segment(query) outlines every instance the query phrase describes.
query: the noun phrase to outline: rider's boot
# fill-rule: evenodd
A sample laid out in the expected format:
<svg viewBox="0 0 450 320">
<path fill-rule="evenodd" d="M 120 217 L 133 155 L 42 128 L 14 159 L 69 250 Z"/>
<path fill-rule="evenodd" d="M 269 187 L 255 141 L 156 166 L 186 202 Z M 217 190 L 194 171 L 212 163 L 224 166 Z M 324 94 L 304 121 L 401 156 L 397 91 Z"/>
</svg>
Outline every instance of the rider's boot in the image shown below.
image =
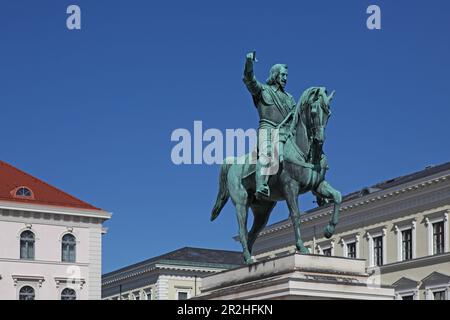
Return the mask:
<svg viewBox="0 0 450 320">
<path fill-rule="evenodd" d="M 260 162 L 259 160 L 256 165 L 256 191 L 255 195 L 257 199 L 261 199 L 265 197 L 270 197 L 270 189 L 268 185 L 268 183 L 269 175 L 267 175 L 263 174 L 264 168 Z"/>
<path fill-rule="evenodd" d="M 256 191 L 255 195 L 257 199 L 270 196 L 270 192 L 268 184 L 269 175 L 268 175 L 271 163 L 271 158 L 272 154 L 271 149 L 271 128 L 260 128 L 258 134 L 258 159 L 256 165 Z"/>
</svg>

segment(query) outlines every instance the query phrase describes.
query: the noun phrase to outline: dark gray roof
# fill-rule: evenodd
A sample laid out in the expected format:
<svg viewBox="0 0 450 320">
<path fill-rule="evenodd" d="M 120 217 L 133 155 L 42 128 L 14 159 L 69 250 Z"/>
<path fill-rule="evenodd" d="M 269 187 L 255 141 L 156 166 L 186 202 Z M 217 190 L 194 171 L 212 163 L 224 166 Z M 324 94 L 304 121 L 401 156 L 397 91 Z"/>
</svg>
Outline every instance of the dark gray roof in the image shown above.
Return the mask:
<svg viewBox="0 0 450 320">
<path fill-rule="evenodd" d="M 170 262 L 186 263 L 190 265 L 196 264 L 201 265 L 209 265 L 226 266 L 230 267 L 243 265 L 242 253 L 237 251 L 220 250 L 201 248 L 185 247 L 156 257 L 155 257 L 136 263 L 106 274 L 102 276 L 104 278 L 133 269 L 138 268 L 142 266 L 165 262 L 165 263 Z"/>
<path fill-rule="evenodd" d="M 403 184 L 416 180 L 417 180 L 445 171 L 450 170 L 450 162 L 448 162 L 443 164 L 435 166 L 430 166 L 423 170 L 399 177 L 378 183 L 370 187 L 366 187 L 361 190 L 351 193 L 343 197 L 343 201 L 355 199 L 373 192 L 387 189 Z"/>
</svg>

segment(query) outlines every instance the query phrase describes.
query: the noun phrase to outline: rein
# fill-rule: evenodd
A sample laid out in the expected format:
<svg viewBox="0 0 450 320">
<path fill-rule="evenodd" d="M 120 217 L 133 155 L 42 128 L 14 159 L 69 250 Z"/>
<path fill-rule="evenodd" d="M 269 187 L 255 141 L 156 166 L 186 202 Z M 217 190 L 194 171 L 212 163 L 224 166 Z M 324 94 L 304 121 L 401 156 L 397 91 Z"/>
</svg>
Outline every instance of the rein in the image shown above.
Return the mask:
<svg viewBox="0 0 450 320">
<path fill-rule="evenodd" d="M 287 134 L 286 140 L 286 144 L 290 144 L 290 147 L 292 147 L 296 153 L 295 158 L 295 164 L 299 165 L 306 168 L 314 169 L 318 167 L 322 169 L 327 168 L 321 164 L 313 164 L 306 161 L 307 157 L 301 149 L 297 145 L 295 141 L 293 140 L 299 120 L 302 106 L 306 103 L 309 103 L 309 95 L 307 101 L 302 101 L 298 103 L 295 109 L 289 113 L 281 123 L 275 129 L 279 129 L 286 125 L 290 118 L 293 117 L 290 127 Z M 308 134 L 308 139 L 310 142 L 310 153 L 313 149 L 312 134 L 312 129 L 322 128 L 326 126 L 323 125 L 313 126 L 314 122 L 315 121 L 310 119 L 311 125 L 306 127 Z M 321 104 L 320 107 L 325 113 L 329 113 L 326 107 Z M 309 116 L 311 119 L 311 114 Z"/>
</svg>

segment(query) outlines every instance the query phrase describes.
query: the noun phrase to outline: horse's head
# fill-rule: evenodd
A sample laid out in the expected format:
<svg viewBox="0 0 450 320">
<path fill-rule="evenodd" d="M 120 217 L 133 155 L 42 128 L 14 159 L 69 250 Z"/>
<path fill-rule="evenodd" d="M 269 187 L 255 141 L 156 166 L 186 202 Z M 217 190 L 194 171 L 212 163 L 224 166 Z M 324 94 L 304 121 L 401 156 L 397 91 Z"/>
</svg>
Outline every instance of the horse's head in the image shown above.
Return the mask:
<svg viewBox="0 0 450 320">
<path fill-rule="evenodd" d="M 325 87 L 313 87 L 306 90 L 301 97 L 301 113 L 303 113 L 304 119 L 308 134 L 309 139 L 315 144 L 322 146 L 325 140 L 325 128 L 331 115 L 330 106 L 332 100 L 335 92 L 333 91 L 329 96 Z"/>
</svg>

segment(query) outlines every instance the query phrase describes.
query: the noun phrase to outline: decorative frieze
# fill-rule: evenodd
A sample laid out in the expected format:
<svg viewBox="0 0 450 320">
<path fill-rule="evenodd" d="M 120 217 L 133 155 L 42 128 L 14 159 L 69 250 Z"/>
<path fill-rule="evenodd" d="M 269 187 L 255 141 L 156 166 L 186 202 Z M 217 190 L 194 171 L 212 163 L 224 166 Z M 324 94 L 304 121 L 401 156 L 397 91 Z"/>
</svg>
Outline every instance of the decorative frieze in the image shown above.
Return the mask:
<svg viewBox="0 0 450 320">
<path fill-rule="evenodd" d="M 12 277 L 14 285 L 15 286 L 17 287 L 18 283 L 23 282 L 36 282 L 40 288 L 42 285 L 45 280 L 43 276 L 36 276 L 18 275 L 12 275 Z"/>
</svg>

